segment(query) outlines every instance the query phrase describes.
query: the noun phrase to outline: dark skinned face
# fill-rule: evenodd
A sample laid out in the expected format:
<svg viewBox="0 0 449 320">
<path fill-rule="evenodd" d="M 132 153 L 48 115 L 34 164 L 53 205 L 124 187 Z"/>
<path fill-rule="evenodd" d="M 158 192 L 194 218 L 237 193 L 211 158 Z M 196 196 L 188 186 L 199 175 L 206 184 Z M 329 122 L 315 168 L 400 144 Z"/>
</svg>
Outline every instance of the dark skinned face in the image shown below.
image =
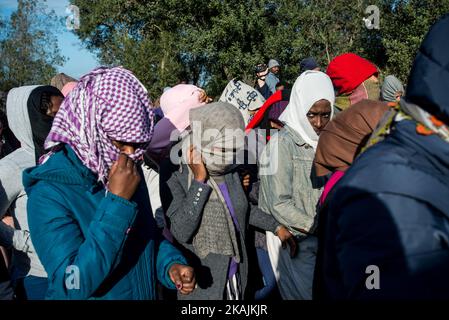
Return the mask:
<svg viewBox="0 0 449 320">
<path fill-rule="evenodd" d="M 331 114 L 331 105 L 329 101 L 325 100 L 318 101 L 312 106 L 307 114 L 307 117 L 313 128 L 319 136 L 322 130 L 323 130 L 330 120 Z"/>
<path fill-rule="evenodd" d="M 57 96 L 51 96 L 51 104 L 48 108 L 47 111 L 47 115 L 54 118 L 60 107 L 64 99 L 63 97 Z"/>
<path fill-rule="evenodd" d="M 272 69 L 271 67 L 271 72 L 274 74 L 278 74 L 280 70 L 280 67 L 273 67 Z"/>
</svg>

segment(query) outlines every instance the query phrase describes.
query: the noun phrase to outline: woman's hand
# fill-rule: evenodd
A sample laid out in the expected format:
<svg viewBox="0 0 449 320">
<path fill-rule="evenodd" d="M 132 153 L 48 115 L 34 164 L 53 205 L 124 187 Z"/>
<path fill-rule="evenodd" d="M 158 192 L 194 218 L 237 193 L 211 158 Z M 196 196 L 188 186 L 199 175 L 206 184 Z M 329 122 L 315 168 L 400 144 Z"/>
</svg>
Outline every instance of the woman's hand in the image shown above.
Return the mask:
<svg viewBox="0 0 449 320">
<path fill-rule="evenodd" d="M 201 153 L 197 151 L 195 147 L 191 145 L 188 151 L 187 158 L 189 167 L 190 167 L 194 175 L 194 179 L 198 181 L 198 182 L 205 183 L 208 177 L 208 173 L 202 158 Z"/>
<path fill-rule="evenodd" d="M 175 285 L 177 289 L 181 294 L 186 295 L 190 294 L 195 288 L 196 283 L 195 274 L 193 268 L 189 266 L 178 264 L 173 264 L 169 271 L 170 278 Z"/>
<path fill-rule="evenodd" d="M 125 199 L 130 200 L 136 191 L 139 184 L 141 178 L 137 170 L 135 162 L 126 155 L 122 153 L 117 161 L 113 165 L 110 171 L 109 176 L 109 191 L 114 194 Z"/>
<path fill-rule="evenodd" d="M 290 254 L 291 258 L 295 257 L 297 254 L 297 248 L 298 250 L 297 244 L 294 238 L 292 233 L 284 226 L 280 226 L 277 231 L 276 234 L 282 243 L 282 248 L 286 250 L 287 244 L 288 244 L 290 248 Z"/>
</svg>

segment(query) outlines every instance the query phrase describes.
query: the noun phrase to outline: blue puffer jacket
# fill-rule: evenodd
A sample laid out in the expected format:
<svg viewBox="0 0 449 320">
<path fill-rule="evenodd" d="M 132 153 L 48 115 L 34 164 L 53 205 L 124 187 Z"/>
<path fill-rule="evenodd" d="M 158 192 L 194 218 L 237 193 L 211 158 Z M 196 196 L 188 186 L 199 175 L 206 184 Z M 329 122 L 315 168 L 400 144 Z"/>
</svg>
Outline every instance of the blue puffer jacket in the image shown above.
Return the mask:
<svg viewBox="0 0 449 320">
<path fill-rule="evenodd" d="M 353 165 L 336 187 L 329 207 L 324 247 L 323 270 L 318 270 L 318 276 L 324 276 L 325 297 L 332 299 L 449 299 L 449 143 L 436 135 L 424 136 L 416 133 L 416 122 L 407 120 L 397 123 L 389 137 L 363 154 Z M 421 47 L 410 77 L 406 100 L 414 103 L 449 124 L 449 106 L 449 43 L 446 38 L 449 33 L 449 15 L 434 26 Z M 379 280 L 378 290 L 375 281 Z"/>
<path fill-rule="evenodd" d="M 42 165 L 26 170 L 23 175 L 23 182 L 28 194 L 28 216 L 32 240 L 38 254 L 48 274 L 49 282 L 48 299 L 156 299 L 155 283 L 157 277 L 165 287 L 174 289 L 174 285 L 170 279 L 168 271 L 173 263 L 187 264 L 179 251 L 166 241 L 162 241 L 152 215 L 147 190 L 144 184 L 140 185 L 131 202 L 105 191 L 104 187 L 96 182 L 96 177 L 88 168 L 83 165 L 70 147 L 65 146 Z"/>
</svg>

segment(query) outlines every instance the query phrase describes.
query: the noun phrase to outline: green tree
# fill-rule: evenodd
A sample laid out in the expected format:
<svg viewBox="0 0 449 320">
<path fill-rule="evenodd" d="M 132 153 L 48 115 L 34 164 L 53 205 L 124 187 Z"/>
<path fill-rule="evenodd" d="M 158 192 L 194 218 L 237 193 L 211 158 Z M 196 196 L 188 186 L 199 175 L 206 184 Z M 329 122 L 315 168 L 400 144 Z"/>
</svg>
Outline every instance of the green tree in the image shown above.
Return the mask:
<svg viewBox="0 0 449 320">
<path fill-rule="evenodd" d="M 161 90 L 164 86 L 177 83 L 184 74 L 185 70 L 181 61 L 181 53 L 179 49 L 179 35 L 177 31 L 184 15 L 183 6 L 175 7 L 178 1 L 166 0 L 141 2 L 137 1 L 98 0 L 93 3 L 89 0 L 73 0 L 72 3 L 80 8 L 80 29 L 75 32 L 85 44 L 87 48 L 98 53 L 98 57 L 103 65 L 121 65 L 133 71 L 140 80 L 146 85 L 153 97 L 160 95 Z"/>
<path fill-rule="evenodd" d="M 267 62 L 269 49 L 273 44 L 267 43 L 266 39 L 273 27 L 273 16 L 276 9 L 262 1 L 255 0 L 251 1 L 228 0 L 228 1 L 214 0 L 210 1 L 199 1 L 202 12 L 196 12 L 191 19 L 192 21 L 186 20 L 182 27 L 181 42 L 182 49 L 185 53 L 198 59 L 202 64 L 203 85 L 207 84 L 209 90 L 214 94 L 220 94 L 228 81 L 235 77 L 239 77 L 248 83 L 254 82 L 254 66 L 260 63 Z"/>
<path fill-rule="evenodd" d="M 111 0 L 71 0 L 81 11 L 81 28 L 76 32 L 89 49 L 97 50 L 100 60 L 105 64 L 122 65 L 132 70 L 148 87 L 153 97 L 160 95 L 162 88 L 168 85 L 173 85 L 184 79 L 206 88 L 211 95 L 219 95 L 228 80 L 239 77 L 251 85 L 254 81 L 254 66 L 271 58 L 277 58 L 282 64 L 282 79 L 292 83 L 298 75 L 300 60 L 310 56 L 315 57 L 324 69 L 335 56 L 347 52 L 357 53 L 374 62 L 383 72 L 394 73 L 405 81 L 419 44 L 431 25 L 444 13 L 449 11 L 448 0 L 432 0 L 424 2 L 417 0 L 218 0 L 159 0 L 153 1 Z M 381 22 L 380 29 L 367 30 L 363 18 L 367 16 L 365 9 L 372 4 L 379 6 Z"/>
<path fill-rule="evenodd" d="M 299 73 L 299 65 L 301 60 L 308 57 L 314 57 L 324 69 L 335 56 L 342 53 L 349 52 L 361 53 L 362 49 L 360 43 L 364 25 L 362 20 L 366 6 L 366 1 L 352 0 L 309 0 L 299 1 L 283 0 L 278 2 L 277 22 L 273 33 L 269 35 L 267 42 L 276 44 L 270 47 L 270 55 L 278 54 L 286 66 L 284 71 L 287 79 L 294 81 Z"/>
<path fill-rule="evenodd" d="M 45 4 L 35 0 L 18 0 L 18 8 L 11 16 L 8 21 L 3 21 L 0 25 L 0 90 L 8 90 L 14 87 L 25 85 L 49 83 L 51 78 L 56 72 L 56 67 L 62 65 L 65 59 L 60 54 L 54 30 L 56 25 L 59 23 L 54 11 L 47 12 Z"/>
<path fill-rule="evenodd" d="M 386 60 L 384 65 L 386 74 L 394 74 L 403 81 L 406 82 L 418 49 L 425 36 L 435 22 L 445 14 L 449 12 L 449 0 L 428 0 L 424 1 L 416 0 L 401 0 L 395 1 L 390 11 L 385 11 L 385 16 L 383 19 L 380 31 L 382 36 L 382 46 L 385 51 Z"/>
</svg>

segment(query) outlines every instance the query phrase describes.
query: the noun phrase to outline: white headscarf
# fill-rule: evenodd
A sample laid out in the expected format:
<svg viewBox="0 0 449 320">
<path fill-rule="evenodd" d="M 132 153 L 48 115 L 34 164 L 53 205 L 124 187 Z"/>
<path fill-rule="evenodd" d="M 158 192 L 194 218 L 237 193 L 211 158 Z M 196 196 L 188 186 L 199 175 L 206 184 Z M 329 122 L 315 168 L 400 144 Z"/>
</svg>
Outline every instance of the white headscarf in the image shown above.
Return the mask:
<svg viewBox="0 0 449 320">
<path fill-rule="evenodd" d="M 278 120 L 283 122 L 298 133 L 302 137 L 304 141 L 316 150 L 319 138 L 309 121 L 307 117 L 307 114 L 314 103 L 323 99 L 329 101 L 331 105 L 331 119 L 334 112 L 333 107 L 335 100 L 334 90 L 331 79 L 325 73 L 318 71 L 306 71 L 297 79 L 293 87 L 289 104 Z"/>
</svg>

